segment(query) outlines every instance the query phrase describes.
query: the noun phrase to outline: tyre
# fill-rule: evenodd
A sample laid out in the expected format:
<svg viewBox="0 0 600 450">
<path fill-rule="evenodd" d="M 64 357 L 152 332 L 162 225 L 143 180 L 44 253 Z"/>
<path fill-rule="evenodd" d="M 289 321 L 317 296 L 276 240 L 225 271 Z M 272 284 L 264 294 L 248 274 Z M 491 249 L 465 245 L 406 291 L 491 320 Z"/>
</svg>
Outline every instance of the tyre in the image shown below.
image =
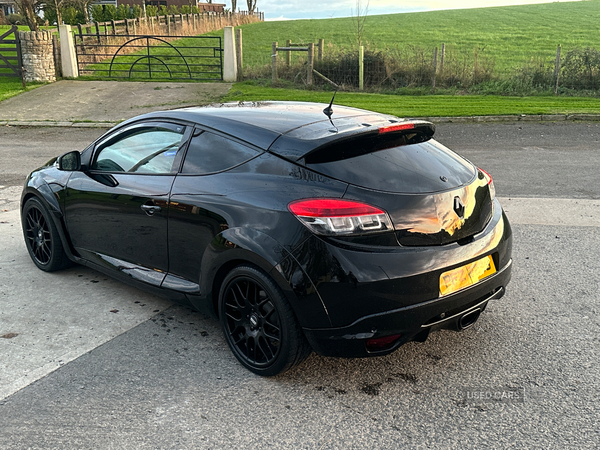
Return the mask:
<svg viewBox="0 0 600 450">
<path fill-rule="evenodd" d="M 69 266 L 70 261 L 64 251 L 63 245 L 55 225 L 48 211 L 39 199 L 32 197 L 25 204 L 22 213 L 22 225 L 26 246 L 32 260 L 39 269 L 49 272 L 59 270 Z"/>
<path fill-rule="evenodd" d="M 258 269 L 250 266 L 238 266 L 229 273 L 224 280 L 219 295 L 218 307 L 220 320 L 227 343 L 240 363 L 253 372 L 262 376 L 271 376 L 279 374 L 304 361 L 311 354 L 311 349 L 298 324 L 292 309 L 284 295 L 272 279 Z"/>
</svg>

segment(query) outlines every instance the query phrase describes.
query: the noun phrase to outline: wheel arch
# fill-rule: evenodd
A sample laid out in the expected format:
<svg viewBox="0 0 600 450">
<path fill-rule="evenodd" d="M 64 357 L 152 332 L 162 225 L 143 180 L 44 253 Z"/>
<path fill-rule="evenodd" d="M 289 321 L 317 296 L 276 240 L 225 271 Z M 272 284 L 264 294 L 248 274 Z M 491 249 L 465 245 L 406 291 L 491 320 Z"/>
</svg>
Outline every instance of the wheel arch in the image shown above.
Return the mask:
<svg viewBox="0 0 600 450">
<path fill-rule="evenodd" d="M 314 326 L 315 322 L 329 324 L 329 317 L 317 293 L 317 301 L 305 301 L 295 288 L 292 279 L 293 274 L 300 272 L 307 277 L 303 270 L 287 250 L 277 241 L 263 232 L 249 228 L 233 228 L 224 231 L 214 240 L 205 253 L 202 260 L 201 268 L 200 291 L 204 294 L 201 296 L 210 300 L 213 314 L 218 315 L 218 297 L 224 280 L 228 273 L 236 267 L 243 265 L 252 266 L 264 272 L 273 279 L 276 284 L 282 291 L 292 307 L 301 326 Z M 286 260 L 286 264 L 281 263 Z"/>
<path fill-rule="evenodd" d="M 57 230 L 65 252 L 68 258 L 72 261 L 81 263 L 81 259 L 74 254 L 67 231 L 63 213 L 58 200 L 50 187 L 44 180 L 37 177 L 29 180 L 21 197 L 20 212 L 22 216 L 24 206 L 29 199 L 34 198 L 40 201 L 47 210 Z"/>
</svg>

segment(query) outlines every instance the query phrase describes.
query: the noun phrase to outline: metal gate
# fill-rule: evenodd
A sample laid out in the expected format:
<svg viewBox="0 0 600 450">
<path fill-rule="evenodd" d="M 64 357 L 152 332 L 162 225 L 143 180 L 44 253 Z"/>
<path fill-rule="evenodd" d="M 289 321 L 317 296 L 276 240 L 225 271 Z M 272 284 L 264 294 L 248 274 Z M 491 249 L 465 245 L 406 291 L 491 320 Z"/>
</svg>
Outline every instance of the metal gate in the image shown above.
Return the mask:
<svg viewBox="0 0 600 450">
<path fill-rule="evenodd" d="M 74 34 L 77 62 L 80 76 L 91 76 L 95 78 L 123 78 L 139 80 L 193 80 L 214 81 L 223 80 L 221 38 L 214 36 L 115 35 L 89 34 Z"/>
<path fill-rule="evenodd" d="M 18 77 L 22 79 L 22 58 L 17 26 L 12 26 L 11 29 L 0 36 L 0 76 L 14 77 Z M 11 39 L 10 37 L 12 33 L 13 37 Z"/>
</svg>

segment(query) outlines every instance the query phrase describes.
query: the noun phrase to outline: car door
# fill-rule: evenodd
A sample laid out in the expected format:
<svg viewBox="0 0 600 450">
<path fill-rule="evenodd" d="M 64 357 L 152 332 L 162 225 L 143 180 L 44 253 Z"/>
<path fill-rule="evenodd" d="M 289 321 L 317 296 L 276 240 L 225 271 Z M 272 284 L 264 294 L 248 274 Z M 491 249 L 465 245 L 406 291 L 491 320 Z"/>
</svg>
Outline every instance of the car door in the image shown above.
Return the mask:
<svg viewBox="0 0 600 450">
<path fill-rule="evenodd" d="M 240 188 L 235 186 L 238 178 L 234 175 L 228 176 L 227 171 L 244 163 L 260 155 L 263 151 L 240 141 L 211 131 L 204 131 L 197 128 L 190 141 L 183 163 L 181 171 L 175 179 L 171 193 L 170 201 L 168 239 L 169 245 L 169 274 L 162 286 L 184 291 L 192 292 L 198 288 L 202 257 L 207 247 L 212 243 L 216 243 L 215 237 L 230 226 L 229 211 L 236 206 L 231 204 L 231 200 L 227 195 L 227 191 Z"/>
<path fill-rule="evenodd" d="M 167 221 L 169 193 L 181 160 L 181 154 L 191 131 L 183 124 L 156 122 L 147 122 L 136 124 L 118 131 L 99 142 L 94 149 L 88 168 L 84 171 L 74 172 L 68 182 L 65 200 L 65 214 L 66 224 L 74 249 L 85 258 L 103 266 L 118 270 L 137 279 L 160 286 L 168 267 Z"/>
</svg>

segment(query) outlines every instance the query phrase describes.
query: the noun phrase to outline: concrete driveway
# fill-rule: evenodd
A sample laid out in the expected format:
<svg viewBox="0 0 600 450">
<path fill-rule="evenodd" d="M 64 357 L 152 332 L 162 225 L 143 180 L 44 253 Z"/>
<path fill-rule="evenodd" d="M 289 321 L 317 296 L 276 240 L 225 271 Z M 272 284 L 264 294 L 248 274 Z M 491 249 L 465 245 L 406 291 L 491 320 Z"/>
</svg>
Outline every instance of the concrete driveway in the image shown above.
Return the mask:
<svg viewBox="0 0 600 450">
<path fill-rule="evenodd" d="M 141 114 L 159 110 L 207 104 L 217 101 L 230 90 L 232 83 L 135 82 L 63 80 L 43 86 L 3 101 L 0 108 L 0 122 L 17 121 L 25 124 L 33 122 L 50 122 L 62 124 L 73 122 L 103 123 L 108 126 Z"/>
</svg>

